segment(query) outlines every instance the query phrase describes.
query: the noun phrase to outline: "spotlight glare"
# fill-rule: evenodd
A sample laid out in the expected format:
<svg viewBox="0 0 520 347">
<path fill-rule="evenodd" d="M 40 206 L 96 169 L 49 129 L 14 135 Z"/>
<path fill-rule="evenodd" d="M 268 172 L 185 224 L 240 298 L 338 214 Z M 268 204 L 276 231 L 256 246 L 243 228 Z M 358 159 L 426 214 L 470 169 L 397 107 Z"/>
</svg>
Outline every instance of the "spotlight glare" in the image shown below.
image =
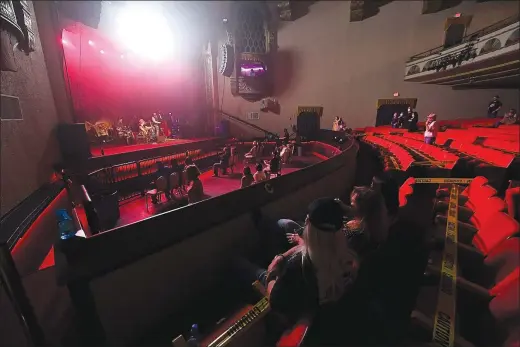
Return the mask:
<svg viewBox="0 0 520 347">
<path fill-rule="evenodd" d="M 105 51 L 104 50 L 100 50 L 101 55 L 102 54 L 105 54 Z"/>
<path fill-rule="evenodd" d="M 124 57 L 123 53 L 120 57 L 121 57 L 122 60 Z"/>
<path fill-rule="evenodd" d="M 65 45 L 69 43 L 64 39 L 61 40 L 61 41 L 63 45 Z"/>
<path fill-rule="evenodd" d="M 142 57 L 154 60 L 161 60 L 170 57 L 174 52 L 174 38 L 166 19 L 159 9 L 154 9 L 152 5 L 140 3 L 134 3 L 128 2 L 127 7 L 121 11 L 116 19 L 117 28 L 116 32 L 119 39 L 129 50 Z M 138 27 L 135 23 L 139 23 Z"/>
<path fill-rule="evenodd" d="M 94 42 L 91 40 L 89 40 L 88 43 L 90 46 L 94 46 Z"/>
</svg>

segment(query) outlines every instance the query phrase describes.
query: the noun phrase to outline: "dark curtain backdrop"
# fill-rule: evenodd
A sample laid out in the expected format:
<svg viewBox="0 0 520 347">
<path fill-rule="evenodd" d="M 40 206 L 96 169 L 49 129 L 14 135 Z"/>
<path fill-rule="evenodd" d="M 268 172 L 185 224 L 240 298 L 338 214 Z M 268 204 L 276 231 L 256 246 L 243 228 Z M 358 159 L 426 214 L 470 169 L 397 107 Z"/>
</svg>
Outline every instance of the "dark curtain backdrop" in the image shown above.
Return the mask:
<svg viewBox="0 0 520 347">
<path fill-rule="evenodd" d="M 63 32 L 62 39 L 65 55 L 64 72 L 66 80 L 70 87 L 77 122 L 105 120 L 114 121 L 120 116 L 129 119 L 135 116 L 149 118 L 153 112 L 171 112 L 183 118 L 195 117 L 199 112 L 201 91 L 200 82 L 201 66 L 200 61 L 178 59 L 159 62 L 137 57 L 129 53 L 95 29 L 77 23 Z"/>
</svg>

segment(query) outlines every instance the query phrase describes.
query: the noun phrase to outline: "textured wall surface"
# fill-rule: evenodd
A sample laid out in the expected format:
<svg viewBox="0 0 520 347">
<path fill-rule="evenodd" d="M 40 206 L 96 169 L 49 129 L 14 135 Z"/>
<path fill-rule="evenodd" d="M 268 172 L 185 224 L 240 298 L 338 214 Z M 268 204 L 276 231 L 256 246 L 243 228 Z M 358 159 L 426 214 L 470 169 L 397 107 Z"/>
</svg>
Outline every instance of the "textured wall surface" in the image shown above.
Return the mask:
<svg viewBox="0 0 520 347">
<path fill-rule="evenodd" d="M 309 8 L 310 13 L 294 22 L 282 23 L 278 32 L 279 53 L 274 67 L 276 87 L 275 96 L 281 104 L 281 115 L 262 113 L 256 124 L 271 131 L 280 132 L 283 128 L 295 123 L 294 115 L 298 106 L 324 106 L 324 112 L 320 127 L 330 129 L 334 116 L 340 116 L 352 127 L 371 126 L 375 124 L 376 104 L 378 98 L 392 98 L 393 92 L 399 92 L 402 98 L 418 98 L 417 110 L 422 121 L 429 112 L 436 112 L 441 119 L 485 117 L 488 102 L 496 93 L 501 96 L 505 108 L 518 106 L 519 99 L 517 90 L 483 90 L 453 91 L 450 87 L 404 82 L 404 63 L 413 55 L 442 45 L 444 20 L 458 12 L 474 16 L 467 33 L 476 31 L 518 12 L 518 4 L 513 1 L 492 1 L 488 2 L 464 1 L 458 6 L 432 14 L 421 15 L 422 1 L 394 1 L 382 7 L 377 15 L 359 22 L 349 23 L 350 1 L 319 1 Z M 236 116 L 246 118 L 246 113 L 259 110 L 259 103 L 250 103 L 230 94 L 229 79 L 219 76 L 219 93 L 224 92 L 221 102 L 223 110 Z"/>
<path fill-rule="evenodd" d="M 1 163 L 1 183 L 0 215 L 4 214 L 43 184 L 48 181 L 52 173 L 52 164 L 58 161 L 60 157 L 58 145 L 54 133 L 58 120 L 43 54 L 36 19 L 33 15 L 33 28 L 36 38 L 36 50 L 28 56 L 23 52 L 15 51 L 15 58 L 18 72 L 1 72 L 1 93 L 8 95 L 19 97 L 24 119 L 20 121 L 1 121 L 0 137 L 1 147 L 0 157 Z M 32 2 L 28 3 L 33 14 Z"/>
</svg>

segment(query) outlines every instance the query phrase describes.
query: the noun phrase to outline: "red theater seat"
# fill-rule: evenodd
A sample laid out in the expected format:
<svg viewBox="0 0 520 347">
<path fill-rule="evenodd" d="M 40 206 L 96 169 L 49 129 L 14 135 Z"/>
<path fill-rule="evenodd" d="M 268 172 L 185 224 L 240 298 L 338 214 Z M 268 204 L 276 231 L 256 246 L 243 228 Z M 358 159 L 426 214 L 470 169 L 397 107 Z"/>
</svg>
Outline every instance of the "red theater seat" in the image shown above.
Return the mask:
<svg viewBox="0 0 520 347">
<path fill-rule="evenodd" d="M 485 256 L 502 242 L 518 233 L 520 229 L 518 222 L 505 213 L 499 212 L 485 222 L 472 240 L 472 244 Z"/>
<path fill-rule="evenodd" d="M 510 188 L 506 190 L 505 196 L 505 200 L 507 204 L 507 206 L 508 214 L 513 218 L 518 221 L 520 221 L 520 187 L 516 187 L 514 188 Z"/>
<path fill-rule="evenodd" d="M 301 319 L 290 329 L 284 332 L 280 339 L 278 341 L 276 345 L 278 347 L 298 347 L 302 345 L 306 336 L 308 331 L 311 324 L 311 319 L 307 317 Z"/>
<path fill-rule="evenodd" d="M 518 154 L 516 155 L 520 154 L 520 144 L 518 140 L 514 141 L 509 141 L 501 139 L 495 138 L 487 138 L 485 139 L 484 139 L 482 144 L 485 146 L 495 149 L 508 152 Z"/>
</svg>

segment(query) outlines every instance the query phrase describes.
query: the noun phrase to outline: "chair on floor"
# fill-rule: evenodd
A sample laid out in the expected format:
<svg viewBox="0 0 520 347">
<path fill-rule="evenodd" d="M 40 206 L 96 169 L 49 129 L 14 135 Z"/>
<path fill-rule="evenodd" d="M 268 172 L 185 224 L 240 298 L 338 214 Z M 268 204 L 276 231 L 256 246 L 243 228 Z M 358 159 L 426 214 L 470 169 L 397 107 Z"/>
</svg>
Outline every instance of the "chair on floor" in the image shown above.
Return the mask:
<svg viewBox="0 0 520 347">
<path fill-rule="evenodd" d="M 158 177 L 155 183 L 155 188 L 146 192 L 145 195 L 145 203 L 147 212 L 149 212 L 149 208 L 148 197 L 152 197 L 151 198 L 155 197 L 159 203 L 160 201 L 162 196 L 165 192 L 167 189 L 167 181 L 165 177 L 161 176 L 159 177 Z"/>
<path fill-rule="evenodd" d="M 178 173 L 174 172 L 175 173 L 170 174 L 169 179 L 169 186 L 170 192 L 172 195 L 173 198 L 175 196 L 175 192 L 177 192 L 180 194 L 182 194 L 181 190 L 180 179 Z"/>
</svg>

